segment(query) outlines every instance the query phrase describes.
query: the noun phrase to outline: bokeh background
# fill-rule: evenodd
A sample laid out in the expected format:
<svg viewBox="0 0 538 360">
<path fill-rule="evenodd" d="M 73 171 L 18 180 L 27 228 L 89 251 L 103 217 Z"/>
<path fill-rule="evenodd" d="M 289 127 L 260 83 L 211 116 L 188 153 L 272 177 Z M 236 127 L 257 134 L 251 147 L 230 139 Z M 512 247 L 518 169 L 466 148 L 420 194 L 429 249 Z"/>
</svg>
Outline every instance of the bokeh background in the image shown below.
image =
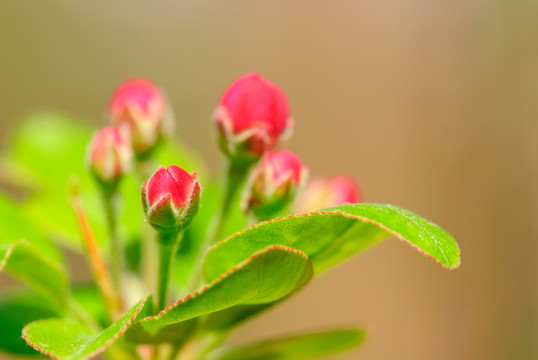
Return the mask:
<svg viewBox="0 0 538 360">
<path fill-rule="evenodd" d="M 363 348 L 340 359 L 536 359 L 538 350 L 538 270 L 536 258 L 538 251 L 538 2 L 529 0 L 442 0 L 252 1 L 242 0 L 142 1 L 138 0 L 48 1 L 1 0 L 0 5 L 0 141 L 4 145 L 10 129 L 26 112 L 41 108 L 59 109 L 97 126 L 102 124 L 103 110 L 114 87 L 128 76 L 144 76 L 166 89 L 177 115 L 179 136 L 202 155 L 216 174 L 224 163 L 213 141 L 209 117 L 225 87 L 238 75 L 254 69 L 278 84 L 288 95 L 296 125 L 294 136 L 284 146 L 298 153 L 310 165 L 313 175 L 349 174 L 361 184 L 366 201 L 398 204 L 437 222 L 453 234 L 462 247 L 462 268 L 449 272 L 396 240 L 383 242 L 313 282 L 301 294 L 235 333 L 231 340 L 237 344 L 277 334 L 344 325 L 363 325 L 369 333 Z"/>
</svg>

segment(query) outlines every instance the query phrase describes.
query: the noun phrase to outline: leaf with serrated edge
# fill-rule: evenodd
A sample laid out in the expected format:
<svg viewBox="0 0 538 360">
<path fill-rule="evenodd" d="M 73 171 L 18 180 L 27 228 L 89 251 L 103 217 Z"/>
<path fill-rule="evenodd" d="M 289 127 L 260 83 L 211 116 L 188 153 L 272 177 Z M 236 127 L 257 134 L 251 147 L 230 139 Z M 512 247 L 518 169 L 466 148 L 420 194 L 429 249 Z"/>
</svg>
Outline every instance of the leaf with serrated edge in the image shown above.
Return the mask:
<svg viewBox="0 0 538 360">
<path fill-rule="evenodd" d="M 312 261 L 316 273 L 324 271 L 371 245 L 391 236 L 395 236 L 450 269 L 458 267 L 460 263 L 460 250 L 452 236 L 438 226 L 406 210 L 390 205 L 366 204 L 348 204 L 312 213 L 292 216 L 266 221 L 243 230 L 214 245 L 208 252 L 205 259 L 203 269 L 205 280 L 210 282 L 231 267 L 247 258 L 253 253 L 264 247 L 277 244 L 294 248 L 305 252 Z"/>
<path fill-rule="evenodd" d="M 67 304 L 68 293 L 68 282 L 66 276 L 60 267 L 50 259 L 43 257 L 38 249 L 28 242 L 23 240 L 19 240 L 11 244 L 0 244 L 0 272 L 4 271 L 14 277 L 26 284 L 42 295 L 53 301 L 62 308 Z"/>
<path fill-rule="evenodd" d="M 148 297 L 138 303 L 119 319 L 102 332 L 97 332 L 80 323 L 64 319 L 55 319 L 39 320 L 31 323 L 23 329 L 23 336 L 27 343 L 36 350 L 54 359 L 71 360 L 89 359 L 103 352 L 106 348 L 114 343 L 131 325 L 143 311 L 147 302 Z"/>
<path fill-rule="evenodd" d="M 364 339 L 364 332 L 358 329 L 352 328 L 297 335 L 267 340 L 230 349 L 218 349 L 208 356 L 208 360 L 268 360 L 272 359 L 285 360 L 303 360 L 316 358 L 317 359 L 337 354 L 354 348 L 361 344 Z"/>
<path fill-rule="evenodd" d="M 312 267 L 309 259 L 303 252 L 275 244 L 252 255 L 246 260 L 235 266 L 208 286 L 182 299 L 165 309 L 158 315 L 143 319 L 132 327 L 126 334 L 126 339 L 135 342 L 150 342 L 171 341 L 169 330 L 172 329 L 176 332 L 180 332 L 183 326 L 179 323 L 185 322 L 184 326 L 192 326 L 187 320 L 242 304 L 260 304 L 273 302 L 286 296 L 306 284 L 312 278 Z"/>
</svg>

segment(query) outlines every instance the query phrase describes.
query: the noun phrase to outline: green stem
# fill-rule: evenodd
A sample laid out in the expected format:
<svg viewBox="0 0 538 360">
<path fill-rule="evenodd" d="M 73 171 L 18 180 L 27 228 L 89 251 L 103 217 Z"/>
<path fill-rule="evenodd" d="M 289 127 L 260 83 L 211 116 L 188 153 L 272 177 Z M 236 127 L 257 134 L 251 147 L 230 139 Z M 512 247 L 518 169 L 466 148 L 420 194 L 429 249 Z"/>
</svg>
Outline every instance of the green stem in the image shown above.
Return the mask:
<svg viewBox="0 0 538 360">
<path fill-rule="evenodd" d="M 232 206 L 235 202 L 241 188 L 249 174 L 249 170 L 256 162 L 237 162 L 229 161 L 228 165 L 226 181 L 224 192 L 224 198 L 218 211 L 209 228 L 196 260 L 196 265 L 195 269 L 199 269 L 202 262 L 204 253 L 207 248 L 221 239 L 228 223 L 228 219 Z M 198 289 L 202 282 L 201 271 L 197 271 L 193 277 L 189 293 Z"/>
<path fill-rule="evenodd" d="M 173 346 L 173 347 L 170 352 L 168 358 L 168 360 L 176 360 L 179 354 L 182 347 L 180 346 Z"/>
<path fill-rule="evenodd" d="M 160 346 L 159 344 L 155 344 L 154 347 L 153 355 L 152 356 L 152 360 L 159 360 L 160 356 Z"/>
<path fill-rule="evenodd" d="M 167 302 L 168 285 L 170 276 L 170 271 L 173 258 L 177 249 L 182 232 L 159 232 L 158 235 L 159 259 L 159 265 L 157 289 L 157 306 L 156 313 L 160 312 L 165 306 Z"/>
<path fill-rule="evenodd" d="M 239 163 L 230 161 L 228 166 L 225 191 L 224 192 L 224 198 L 216 218 L 216 222 L 215 224 L 210 232 L 209 240 L 207 245 L 211 245 L 217 242 L 222 237 L 228 221 L 228 217 L 231 211 L 231 207 L 234 203 L 239 192 L 248 175 L 252 163 Z"/>
<path fill-rule="evenodd" d="M 111 275 L 114 288 L 119 297 L 121 295 L 121 277 L 123 266 L 123 257 L 122 250 L 118 235 L 117 226 L 117 211 L 116 207 L 117 193 L 116 187 L 112 188 L 106 189 L 103 192 L 104 205 L 110 241 L 110 255 L 109 259 L 110 263 Z"/>
</svg>

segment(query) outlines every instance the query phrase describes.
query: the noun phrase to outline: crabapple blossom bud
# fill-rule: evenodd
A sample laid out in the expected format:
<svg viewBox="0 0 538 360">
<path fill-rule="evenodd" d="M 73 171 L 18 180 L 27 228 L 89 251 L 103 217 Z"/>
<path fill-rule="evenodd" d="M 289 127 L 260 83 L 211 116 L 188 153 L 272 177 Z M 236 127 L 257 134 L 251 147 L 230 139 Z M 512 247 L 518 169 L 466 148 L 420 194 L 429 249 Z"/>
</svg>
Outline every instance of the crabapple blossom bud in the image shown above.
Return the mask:
<svg viewBox="0 0 538 360">
<path fill-rule="evenodd" d="M 115 91 L 108 107 L 107 114 L 113 124 L 117 126 L 123 131 L 129 133 L 134 150 L 138 154 L 143 154 L 149 152 L 157 143 L 163 134 L 167 134 L 173 131 L 174 124 L 172 112 L 165 96 L 154 84 L 147 80 L 143 79 L 135 78 L 122 83 Z"/>
<path fill-rule="evenodd" d="M 115 127 L 109 126 L 101 129 L 95 133 L 89 147 L 88 154 L 88 162 L 91 171 L 100 182 L 107 184 L 114 184 L 129 170 L 132 164 L 132 151 L 131 146 L 127 138 L 123 135 Z"/>
<path fill-rule="evenodd" d="M 284 150 L 276 150 L 278 151 L 269 152 L 264 155 L 259 165 L 254 171 L 249 183 L 247 197 L 244 205 L 245 211 L 252 211 L 259 219 L 265 219 L 275 214 L 291 202 L 296 192 L 306 175 L 307 171 L 299 157 L 290 151 Z"/>
<path fill-rule="evenodd" d="M 285 95 L 278 87 L 258 74 L 253 72 L 239 77 L 226 89 L 213 116 L 219 132 L 219 142 L 222 149 L 227 156 L 234 158 L 242 158 L 257 159 L 265 152 L 273 148 L 286 130 L 292 129 L 293 121 L 289 115 L 289 106 Z"/>
<path fill-rule="evenodd" d="M 147 220 L 157 231 L 166 232 L 178 231 L 188 225 L 198 210 L 199 198 L 201 189 L 195 172 L 191 174 L 176 166 L 171 166 L 167 168 L 162 167 L 148 180 L 144 184 L 142 190 L 142 201 Z"/>
<path fill-rule="evenodd" d="M 355 182 L 350 178 L 345 176 L 335 176 L 329 179 L 323 178 L 316 179 L 306 186 L 305 190 L 299 195 L 296 208 L 300 212 L 308 212 L 330 207 L 342 205 L 348 203 L 356 203 L 361 202 L 361 193 L 359 188 Z"/>
</svg>

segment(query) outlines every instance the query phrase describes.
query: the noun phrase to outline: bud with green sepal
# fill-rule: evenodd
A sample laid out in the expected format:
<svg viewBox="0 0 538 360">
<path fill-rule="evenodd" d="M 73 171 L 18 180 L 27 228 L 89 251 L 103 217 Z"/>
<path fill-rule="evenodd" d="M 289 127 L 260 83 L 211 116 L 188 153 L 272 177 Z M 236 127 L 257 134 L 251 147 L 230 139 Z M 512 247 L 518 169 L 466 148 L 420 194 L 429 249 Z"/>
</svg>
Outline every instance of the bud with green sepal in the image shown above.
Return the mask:
<svg viewBox="0 0 538 360">
<path fill-rule="evenodd" d="M 98 181 L 103 184 L 112 185 L 117 183 L 125 173 L 129 171 L 132 165 L 132 150 L 128 138 L 124 135 L 115 127 L 109 126 L 103 128 L 96 132 L 90 144 L 88 151 L 88 164 L 92 173 Z"/>
<path fill-rule="evenodd" d="M 174 128 L 174 118 L 170 106 L 166 97 L 163 92 L 148 80 L 137 78 L 124 81 L 115 91 L 107 109 L 107 116 L 111 122 L 123 132 L 128 133 L 131 140 L 134 151 L 138 159 L 143 159 L 148 156 L 158 143 L 163 136 L 172 133 Z"/>
<path fill-rule="evenodd" d="M 142 200 L 147 220 L 149 224 L 159 232 L 178 232 L 188 225 L 197 211 L 198 207 L 200 192 L 200 185 L 198 181 L 196 172 L 191 174 L 176 166 L 171 166 L 167 169 L 162 166 L 150 179 L 146 181 L 142 189 Z"/>
<path fill-rule="evenodd" d="M 293 200 L 297 190 L 305 179 L 307 175 L 307 170 L 303 165 L 299 157 L 291 151 L 283 150 L 274 151 L 266 153 L 258 166 L 254 171 L 248 185 L 246 198 L 243 205 L 246 212 L 251 212 L 260 220 L 266 220 L 276 215 L 290 204 Z"/>
<path fill-rule="evenodd" d="M 290 131 L 293 125 L 293 121 L 289 114 L 289 106 L 285 95 L 278 87 L 255 72 L 240 76 L 225 90 L 213 117 L 219 133 L 219 143 L 222 150 L 232 161 L 241 162 L 257 161 L 265 152 L 274 148 L 282 136 Z"/>
</svg>

